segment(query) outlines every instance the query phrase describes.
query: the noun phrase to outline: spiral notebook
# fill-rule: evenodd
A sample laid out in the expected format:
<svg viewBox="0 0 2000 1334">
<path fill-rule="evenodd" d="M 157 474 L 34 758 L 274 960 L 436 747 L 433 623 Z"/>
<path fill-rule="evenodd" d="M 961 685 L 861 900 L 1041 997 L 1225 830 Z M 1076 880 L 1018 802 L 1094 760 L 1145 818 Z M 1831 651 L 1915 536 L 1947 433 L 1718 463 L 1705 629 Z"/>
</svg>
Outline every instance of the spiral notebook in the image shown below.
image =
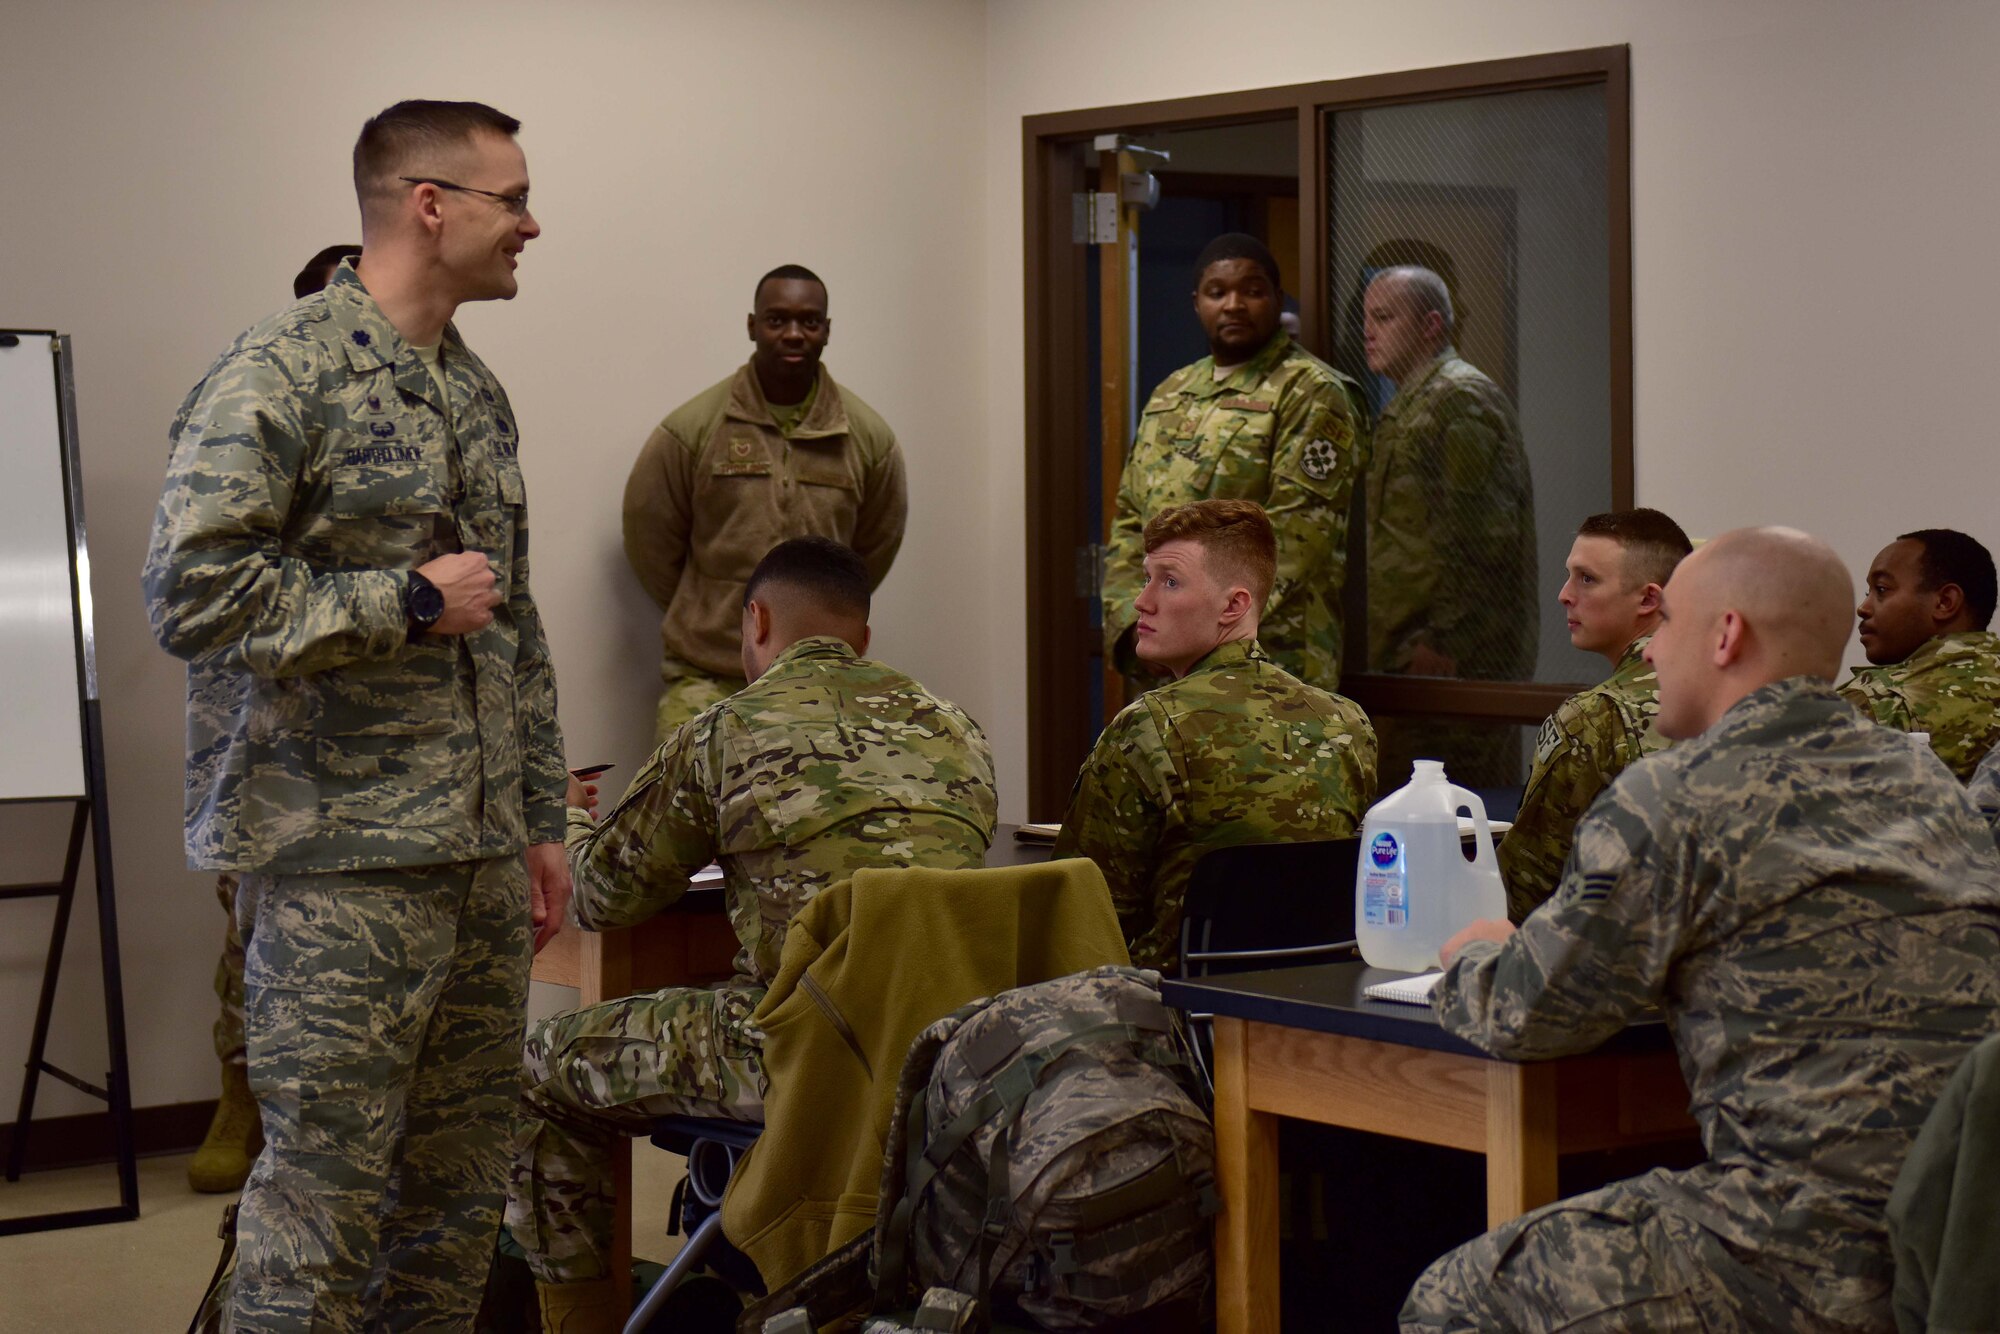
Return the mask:
<svg viewBox="0 0 2000 1334">
<path fill-rule="evenodd" d="M 1367 998 L 1417 1005 L 1428 1005 L 1434 988 L 1443 973 L 1433 971 L 1368 985 L 1363 990 Z"/>
</svg>

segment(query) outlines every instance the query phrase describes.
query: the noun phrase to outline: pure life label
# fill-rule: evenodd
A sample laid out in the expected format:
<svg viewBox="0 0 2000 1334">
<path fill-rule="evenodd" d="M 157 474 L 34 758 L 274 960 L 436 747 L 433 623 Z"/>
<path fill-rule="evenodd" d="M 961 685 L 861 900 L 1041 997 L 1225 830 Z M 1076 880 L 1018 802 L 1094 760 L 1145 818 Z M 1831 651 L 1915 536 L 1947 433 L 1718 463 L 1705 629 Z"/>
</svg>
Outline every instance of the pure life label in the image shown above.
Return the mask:
<svg viewBox="0 0 2000 1334">
<path fill-rule="evenodd" d="M 1375 835 L 1366 851 L 1370 862 L 1365 871 L 1363 889 L 1363 920 L 1371 927 L 1401 928 L 1407 925 L 1408 917 L 1407 873 L 1401 844 L 1392 832 L 1384 831 Z"/>
</svg>

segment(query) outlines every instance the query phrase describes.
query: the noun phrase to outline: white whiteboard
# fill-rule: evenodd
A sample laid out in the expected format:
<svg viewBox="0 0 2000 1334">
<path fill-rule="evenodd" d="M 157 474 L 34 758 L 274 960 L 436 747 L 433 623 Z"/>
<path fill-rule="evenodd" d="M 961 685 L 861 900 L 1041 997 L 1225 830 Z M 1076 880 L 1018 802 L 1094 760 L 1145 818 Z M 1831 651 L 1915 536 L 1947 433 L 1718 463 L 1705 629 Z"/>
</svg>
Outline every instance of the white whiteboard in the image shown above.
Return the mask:
<svg viewBox="0 0 2000 1334">
<path fill-rule="evenodd" d="M 86 796 L 77 650 L 77 610 L 72 601 L 70 546 L 52 337 L 41 333 L 21 333 L 16 347 L 0 347 L 0 800 Z"/>
</svg>

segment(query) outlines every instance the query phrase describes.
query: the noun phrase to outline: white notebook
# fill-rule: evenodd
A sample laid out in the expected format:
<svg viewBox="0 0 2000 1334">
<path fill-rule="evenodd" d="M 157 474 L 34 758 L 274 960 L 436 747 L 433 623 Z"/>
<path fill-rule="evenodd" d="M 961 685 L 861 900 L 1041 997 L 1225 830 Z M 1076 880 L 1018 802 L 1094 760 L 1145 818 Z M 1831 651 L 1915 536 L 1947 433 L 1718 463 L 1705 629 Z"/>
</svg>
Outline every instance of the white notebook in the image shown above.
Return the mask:
<svg viewBox="0 0 2000 1334">
<path fill-rule="evenodd" d="M 1369 998 L 1418 1005 L 1429 1005 L 1432 992 L 1443 972 L 1433 971 L 1368 985 L 1364 989 L 1364 995 Z"/>
</svg>

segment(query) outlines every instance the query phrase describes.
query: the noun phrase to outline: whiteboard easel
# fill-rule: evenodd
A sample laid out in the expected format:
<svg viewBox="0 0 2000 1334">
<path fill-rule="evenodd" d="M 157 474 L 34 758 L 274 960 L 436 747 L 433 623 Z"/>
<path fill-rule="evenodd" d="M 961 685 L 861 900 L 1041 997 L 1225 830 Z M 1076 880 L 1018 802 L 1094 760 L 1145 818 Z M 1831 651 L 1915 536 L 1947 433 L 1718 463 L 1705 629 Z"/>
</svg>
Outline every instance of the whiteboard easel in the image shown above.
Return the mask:
<svg viewBox="0 0 2000 1334">
<path fill-rule="evenodd" d="M 0 803 L 69 805 L 72 811 L 63 874 L 57 882 L 0 885 L 0 900 L 55 898 L 56 908 L 20 1101 L 7 1156 L 6 1180 L 17 1181 L 23 1168 L 39 1082 L 44 1073 L 107 1103 L 120 1188 L 119 1205 L 0 1219 L 0 1235 L 137 1218 L 136 1158 L 115 913 L 101 721 L 99 710 L 70 339 L 50 332 L 0 329 L 0 700 Z M 102 1087 L 47 1061 L 46 1043 L 87 831 L 91 832 L 109 1065 Z"/>
</svg>

